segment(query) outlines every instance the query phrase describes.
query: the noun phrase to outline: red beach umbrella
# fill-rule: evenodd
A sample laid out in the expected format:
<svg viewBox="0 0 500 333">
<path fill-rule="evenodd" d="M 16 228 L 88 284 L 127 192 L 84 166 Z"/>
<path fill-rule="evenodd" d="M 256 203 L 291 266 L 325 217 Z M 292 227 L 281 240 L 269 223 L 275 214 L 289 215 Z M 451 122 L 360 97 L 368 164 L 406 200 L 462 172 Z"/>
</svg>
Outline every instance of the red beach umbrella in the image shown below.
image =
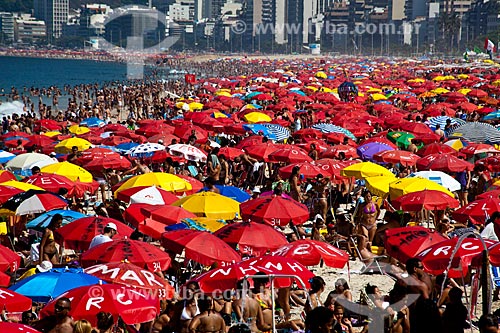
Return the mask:
<svg viewBox="0 0 500 333">
<path fill-rule="evenodd" d="M 8 270 L 12 271 L 10 272 L 15 272 L 20 266 L 21 259 L 19 255 L 10 249 L 2 245 L 0 245 L 0 272 L 5 272 Z"/>
<path fill-rule="evenodd" d="M 294 259 L 306 266 L 313 266 L 319 264 L 322 259 L 327 266 L 335 268 L 341 268 L 345 266 L 349 260 L 349 255 L 348 253 L 333 246 L 328 243 L 319 241 L 304 239 L 306 240 L 298 240 L 281 247 L 272 253 L 273 256 L 281 256 Z"/>
<path fill-rule="evenodd" d="M 283 145 L 279 145 L 271 143 L 262 143 L 260 144 L 253 145 L 243 148 L 247 151 L 248 155 L 261 161 L 269 161 L 269 154 L 279 150 L 282 146 Z"/>
<path fill-rule="evenodd" d="M 23 192 L 24 191 L 14 187 L 9 186 L 1 185 L 0 186 L 0 204 L 3 204 L 13 196 L 15 195 Z"/>
<path fill-rule="evenodd" d="M 472 171 L 474 167 L 473 163 L 468 162 L 450 154 L 431 154 L 419 159 L 416 164 L 419 170 L 430 170 L 448 172 L 460 172 L 466 170 Z"/>
<path fill-rule="evenodd" d="M 274 162 L 296 163 L 305 162 L 311 162 L 313 161 L 311 157 L 309 157 L 306 151 L 298 147 L 292 146 L 283 146 L 282 148 L 275 151 L 269 154 L 268 157 L 269 161 Z"/>
<path fill-rule="evenodd" d="M 166 225 L 170 225 L 180 223 L 182 219 L 189 218 L 196 218 L 197 216 L 181 207 L 161 205 L 153 206 L 142 208 L 142 212 L 143 212 L 145 216 L 162 223 Z"/>
<path fill-rule="evenodd" d="M 168 282 L 148 270 L 143 269 L 135 265 L 125 261 L 126 262 L 117 262 L 97 265 L 89 267 L 84 270 L 85 273 L 93 275 L 102 280 L 110 283 L 151 290 L 152 289 L 157 291 L 157 297 L 164 299 L 172 299 L 174 296 L 175 290 Z"/>
<path fill-rule="evenodd" d="M 171 259 L 168 254 L 153 245 L 144 242 L 127 239 L 123 239 L 121 240 L 116 240 L 98 245 L 83 253 L 81 259 L 83 267 L 88 267 L 100 263 L 119 262 L 125 260 L 138 266 L 147 268 L 147 269 L 155 272 L 167 270 L 170 265 Z"/>
<path fill-rule="evenodd" d="M 96 158 L 82 166 L 89 171 L 104 171 L 105 169 L 126 170 L 131 168 L 131 162 L 126 158 L 122 156 L 110 156 L 108 157 Z"/>
<path fill-rule="evenodd" d="M 5 332 L 14 333 L 18 332 L 19 333 L 42 333 L 30 326 L 25 325 L 20 323 L 10 322 L 0 322 L 0 331 Z"/>
<path fill-rule="evenodd" d="M 121 239 L 129 237 L 132 233 L 133 229 L 122 223 L 114 219 L 105 217 L 95 216 L 91 216 L 78 219 L 56 230 L 56 235 L 64 240 L 66 248 L 83 251 L 88 250 L 92 239 L 97 235 L 102 234 L 104 229 L 108 223 L 113 223 L 116 225 L 118 233 L 115 237 L 115 239 Z"/>
<path fill-rule="evenodd" d="M 345 156 L 345 158 L 359 158 L 359 156 L 357 152 L 355 147 L 348 145 L 338 145 L 330 147 L 329 147 L 324 151 L 320 152 L 320 157 L 323 158 L 339 158 L 339 154 L 342 152 Z"/>
<path fill-rule="evenodd" d="M 301 224 L 307 221 L 309 217 L 309 212 L 306 205 L 290 198 L 285 198 L 281 196 L 267 196 L 244 202 L 240 206 L 241 213 L 244 220 L 250 220 L 265 223 L 272 225 L 277 225 L 284 226 L 291 222 L 296 225 Z"/>
<path fill-rule="evenodd" d="M 105 311 L 111 313 L 116 320 L 119 316 L 125 324 L 130 325 L 147 322 L 154 320 L 159 312 L 159 299 L 155 296 L 140 289 L 136 289 L 114 284 L 107 284 L 105 285 L 96 285 L 79 287 L 66 292 L 47 304 L 41 311 L 41 318 L 54 314 L 54 309 L 55 305 L 60 298 L 65 297 L 72 300 L 69 314 L 74 320 L 85 319 L 89 321 L 96 327 L 97 322 L 97 314 L 105 309 Z"/>
<path fill-rule="evenodd" d="M 436 210 L 445 210 L 448 208 L 456 208 L 460 205 L 459 201 L 452 197 L 447 194 L 440 191 L 432 190 L 426 190 L 422 191 L 419 191 L 406 194 L 395 199 L 390 202 L 398 209 L 406 211 L 420 211 L 421 209 Z"/>
<path fill-rule="evenodd" d="M 319 173 L 325 177 L 330 177 L 329 172 L 324 170 L 320 167 L 315 165 L 308 162 L 303 162 L 299 163 L 290 164 L 286 166 L 281 168 L 278 170 L 280 175 L 283 179 L 287 179 L 291 176 L 293 168 L 296 166 L 300 166 L 300 174 L 305 176 L 304 177 L 308 179 L 314 179 Z"/>
<path fill-rule="evenodd" d="M 431 143 L 431 144 L 423 146 L 422 148 L 418 150 L 417 154 L 422 157 L 433 154 L 450 154 L 457 155 L 458 153 L 457 151 L 450 146 L 440 143 Z"/>
<path fill-rule="evenodd" d="M 177 253 L 182 253 L 183 249 L 185 252 L 186 258 L 193 260 L 201 264 L 209 266 L 215 263 L 232 263 L 241 261 L 240 255 L 222 240 L 209 232 L 185 229 L 164 233 L 162 236 L 162 244 L 164 247 Z"/>
<path fill-rule="evenodd" d="M 0 308 L 4 309 L 9 312 L 23 312 L 31 309 L 32 304 L 32 300 L 29 298 L 16 292 L 6 289 L 0 287 Z"/>
<path fill-rule="evenodd" d="M 219 150 L 219 155 L 221 155 L 225 156 L 227 160 L 233 160 L 237 157 L 240 157 L 243 153 L 244 155 L 244 151 L 241 149 L 230 147 L 224 147 Z"/>
<path fill-rule="evenodd" d="M 288 243 L 288 242 L 283 234 L 272 227 L 264 224 L 253 222 L 244 222 L 240 223 L 235 223 L 227 225 L 216 231 L 214 235 L 218 237 L 230 245 L 234 248 L 238 248 L 240 253 L 255 256 L 264 255 L 267 251 L 276 249 Z"/>
<path fill-rule="evenodd" d="M 465 206 L 458 209 L 452 213 L 453 218 L 459 222 L 466 223 L 470 220 L 474 224 L 480 225 L 484 224 L 487 218 L 497 211 L 500 211 L 500 199 L 496 198 L 489 197 L 485 199 L 476 200 L 472 202 Z"/>
<path fill-rule="evenodd" d="M 423 250 L 446 239 L 440 234 L 420 226 L 416 226 L 412 227 L 406 227 L 389 229 L 385 231 L 385 247 L 388 254 L 393 257 L 404 263 L 409 259 L 414 257 Z"/>
<path fill-rule="evenodd" d="M 306 286 L 308 286 L 308 281 L 315 275 L 303 265 L 293 259 L 280 256 L 260 256 L 262 257 L 248 259 L 228 266 L 212 270 L 198 276 L 194 280 L 198 282 L 202 291 L 208 293 L 219 290 L 224 290 L 233 289 L 237 282 L 243 278 L 250 275 L 254 275 L 259 272 L 270 274 L 285 274 L 294 275 Z M 277 279 L 274 284 L 283 287 L 291 286 L 292 281 L 289 279 Z"/>
<path fill-rule="evenodd" d="M 51 192 L 57 193 L 60 188 L 64 188 L 68 190 L 68 195 L 73 196 L 75 189 L 75 184 L 76 183 L 64 176 L 53 174 L 40 173 L 29 177 L 22 181 L 39 187 Z M 82 193 L 78 193 L 83 195 L 84 191 L 79 191 Z"/>
</svg>

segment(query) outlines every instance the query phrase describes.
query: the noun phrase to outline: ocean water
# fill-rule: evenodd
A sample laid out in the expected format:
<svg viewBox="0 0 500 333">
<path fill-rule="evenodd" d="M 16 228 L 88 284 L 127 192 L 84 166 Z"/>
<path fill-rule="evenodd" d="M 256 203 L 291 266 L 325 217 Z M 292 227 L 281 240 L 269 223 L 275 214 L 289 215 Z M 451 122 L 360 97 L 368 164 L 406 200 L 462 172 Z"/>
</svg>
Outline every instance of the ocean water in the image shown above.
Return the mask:
<svg viewBox="0 0 500 333">
<path fill-rule="evenodd" d="M 11 87 L 16 87 L 21 92 L 24 87 L 42 87 L 57 86 L 62 89 L 65 84 L 74 85 L 85 83 L 97 83 L 102 84 L 106 82 L 120 80 L 118 81 L 126 80 L 127 67 L 126 64 L 111 62 L 103 62 L 88 60 L 62 59 L 29 58 L 25 57 L 12 57 L 6 56 L 0 58 L 0 89 L 7 93 L 10 92 Z"/>
</svg>

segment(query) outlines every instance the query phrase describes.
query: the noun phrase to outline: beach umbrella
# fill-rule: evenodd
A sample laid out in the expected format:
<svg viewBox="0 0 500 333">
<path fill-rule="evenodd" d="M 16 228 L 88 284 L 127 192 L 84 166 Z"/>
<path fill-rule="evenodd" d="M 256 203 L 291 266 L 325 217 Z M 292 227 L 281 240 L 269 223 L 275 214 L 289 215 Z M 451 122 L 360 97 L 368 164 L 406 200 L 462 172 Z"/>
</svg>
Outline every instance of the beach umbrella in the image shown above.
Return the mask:
<svg viewBox="0 0 500 333">
<path fill-rule="evenodd" d="M 269 154 L 268 157 L 269 161 L 274 162 L 296 163 L 305 162 L 313 162 L 312 158 L 308 156 L 307 152 L 300 148 L 295 146 L 285 146 Z"/>
<path fill-rule="evenodd" d="M 44 213 L 40 215 L 26 224 L 26 228 L 36 230 L 42 232 L 46 228 L 47 228 L 50 222 L 54 215 L 59 214 L 63 217 L 62 226 L 64 226 L 73 221 L 87 216 L 82 213 L 70 210 L 62 209 L 55 209 Z"/>
<path fill-rule="evenodd" d="M 433 181 L 440 185 L 446 188 L 451 192 L 459 191 L 462 185 L 454 178 L 448 174 L 441 171 L 419 171 L 411 174 L 406 177 L 418 177 L 425 178 L 429 180 Z"/>
<path fill-rule="evenodd" d="M 242 202 L 246 201 L 252 197 L 246 192 L 239 188 L 234 186 L 224 185 L 215 185 L 215 187 L 219 190 L 219 194 L 234 200 L 241 203 Z M 200 191 L 207 192 L 208 188 L 204 188 Z"/>
<path fill-rule="evenodd" d="M 407 151 L 399 150 L 385 150 L 387 151 L 382 151 L 373 155 L 372 159 L 379 162 L 395 164 L 400 164 L 404 166 L 411 166 L 415 165 L 420 156 Z"/>
<path fill-rule="evenodd" d="M 326 266 L 337 268 L 342 268 L 349 262 L 349 255 L 348 253 L 333 246 L 325 242 L 306 239 L 302 240 L 298 240 L 283 246 L 272 252 L 272 256 L 280 256 L 294 259 L 305 266 L 314 266 L 319 264 L 322 259 Z"/>
<path fill-rule="evenodd" d="M 11 180 L 4 182 L 0 183 L 0 186 L 6 187 L 10 187 L 18 189 L 24 192 L 30 190 L 35 190 L 44 191 L 42 188 L 38 187 L 38 186 L 23 182 L 12 180 Z"/>
<path fill-rule="evenodd" d="M 450 138 L 460 138 L 464 139 L 468 141 L 480 143 L 500 143 L 500 131 L 493 126 L 489 124 L 478 122 L 468 122 L 454 129 L 449 135 Z"/>
<path fill-rule="evenodd" d="M 294 225 L 301 224 L 307 221 L 309 217 L 309 211 L 305 205 L 293 199 L 280 196 L 262 196 L 256 199 L 247 201 L 240 205 L 243 220 L 250 220 L 262 223 L 266 223 L 275 226 L 273 225 L 287 226 L 291 221 Z"/>
<path fill-rule="evenodd" d="M 492 197 L 487 197 L 489 198 L 476 200 L 456 210 L 452 214 L 453 218 L 458 221 L 462 223 L 467 223 L 469 221 L 477 225 L 484 225 L 488 218 L 495 212 L 500 210 L 500 199 Z"/>
<path fill-rule="evenodd" d="M 251 145 L 247 147 L 244 148 L 248 155 L 261 161 L 269 161 L 269 154 L 273 153 L 281 148 L 281 145 L 276 144 L 272 143 L 258 143 L 260 144 Z"/>
<path fill-rule="evenodd" d="M 428 145 L 424 145 L 423 147 L 418 150 L 417 155 L 424 157 L 425 156 L 432 154 L 442 153 L 447 154 L 457 154 L 457 150 L 446 144 L 435 142 L 437 143 L 432 143 Z"/>
<path fill-rule="evenodd" d="M 197 217 L 193 218 L 187 218 L 183 219 L 181 224 L 186 225 L 189 229 L 203 231 L 208 231 L 212 233 L 227 225 L 223 220 L 205 217 Z M 169 228 L 173 226 L 169 226 L 164 230 L 171 231 Z"/>
<path fill-rule="evenodd" d="M 129 237 L 134 230 L 128 226 L 114 219 L 106 217 L 96 216 L 90 216 L 77 219 L 66 225 L 59 228 L 55 231 L 56 236 L 63 240 L 66 248 L 70 249 L 83 251 L 88 250 L 91 242 L 94 237 L 103 233 L 105 228 L 108 223 L 114 223 L 117 228 L 117 234 L 113 239 L 121 239 Z"/>
<path fill-rule="evenodd" d="M 499 172 L 500 170 L 500 156 L 490 156 L 476 161 L 475 165 L 482 165 L 486 166 L 488 170 L 495 172 Z"/>
<path fill-rule="evenodd" d="M 496 110 L 496 111 L 491 112 L 486 115 L 481 119 L 485 121 L 491 120 L 495 120 L 500 119 L 500 110 Z"/>
<path fill-rule="evenodd" d="M 11 322 L 0 322 L 0 331 L 4 332 L 15 333 L 42 333 L 30 326 L 19 323 Z"/>
<path fill-rule="evenodd" d="M 201 162 L 207 162 L 207 154 L 201 150 L 193 146 L 186 144 L 177 144 L 173 145 L 167 146 L 168 152 L 175 156 L 180 156 L 190 161 Z"/>
<path fill-rule="evenodd" d="M 2 245 L 0 245 L 0 272 L 4 272 L 9 271 L 13 273 L 17 271 L 17 270 L 20 266 L 21 261 L 21 257 L 15 252 L 9 248 Z"/>
<path fill-rule="evenodd" d="M 172 206 L 176 206 L 181 207 L 193 213 L 198 216 L 204 217 L 203 216 L 220 219 L 234 219 L 240 216 L 240 206 L 239 202 L 225 196 L 211 192 L 202 192 L 187 196 L 173 203 Z"/>
<path fill-rule="evenodd" d="M 467 170 L 468 171 L 473 171 L 474 165 L 451 154 L 432 154 L 421 158 L 417 162 L 417 168 L 420 170 L 433 170 L 447 172 L 459 172 Z"/>
<path fill-rule="evenodd" d="M 8 152 L 6 151 L 0 150 L 0 163 L 3 164 L 8 162 L 13 159 L 17 155 Z"/>
<path fill-rule="evenodd" d="M 135 142 L 130 142 L 126 143 L 120 144 L 114 147 L 115 150 L 120 153 L 125 154 L 133 148 L 137 146 L 139 146 L 139 144 Z"/>
<path fill-rule="evenodd" d="M 461 149 L 460 148 L 460 153 L 462 153 L 471 156 L 476 154 L 487 153 L 495 154 L 500 153 L 500 151 L 491 145 L 487 144 L 480 144 L 472 143 L 465 147 Z"/>
<path fill-rule="evenodd" d="M 0 184 L 0 205 L 4 203 L 16 194 L 23 193 L 24 191 L 15 187 L 7 186 Z"/>
<path fill-rule="evenodd" d="M 91 171 L 102 171 L 107 169 L 120 170 L 127 170 L 131 168 L 131 162 L 126 158 L 122 156 L 110 156 L 108 157 L 103 157 L 94 159 L 88 163 L 84 164 L 84 168 Z"/>
<path fill-rule="evenodd" d="M 436 125 L 440 125 L 440 128 L 444 130 L 445 126 L 446 127 L 448 119 L 450 122 L 451 126 L 456 126 L 464 124 L 465 122 L 464 120 L 447 116 L 435 116 L 437 117 L 432 117 L 428 118 L 427 123 L 431 129 L 435 130 L 436 126 Z"/>
<path fill-rule="evenodd" d="M 219 155 L 222 155 L 226 157 L 226 159 L 231 161 L 235 159 L 236 157 L 240 157 L 245 152 L 241 149 L 230 147 L 222 147 L 219 151 Z"/>
<path fill-rule="evenodd" d="M 45 174 L 54 174 L 64 176 L 68 178 L 73 181 L 78 181 L 86 183 L 91 183 L 93 180 L 92 175 L 86 170 L 79 166 L 69 162 L 65 161 L 63 162 L 57 163 L 45 166 L 40 170 Z"/>
<path fill-rule="evenodd" d="M 391 201 L 391 204 L 397 209 L 405 211 L 419 211 L 423 209 L 432 210 L 445 210 L 448 208 L 456 208 L 460 206 L 459 201 L 451 197 L 447 194 L 439 191 L 433 190 L 424 190 L 410 193 L 403 195 Z"/>
<path fill-rule="evenodd" d="M 83 120 L 80 124 L 80 125 L 88 127 L 101 127 L 105 125 L 105 121 L 96 117 L 91 117 Z"/>
<path fill-rule="evenodd" d="M 286 128 L 278 124 L 274 124 L 268 123 L 270 124 L 262 124 L 262 126 L 266 127 L 270 133 L 272 133 L 276 139 L 274 140 L 279 141 L 283 141 L 288 138 L 290 137 L 290 131 Z"/>
<path fill-rule="evenodd" d="M 93 275 L 103 281 L 110 283 L 122 285 L 141 289 L 154 290 L 158 297 L 162 299 L 172 299 L 174 296 L 175 290 L 166 280 L 162 279 L 157 275 L 148 270 L 142 268 L 126 261 L 118 262 L 96 265 L 87 268 L 83 271 L 87 274 Z"/>
<path fill-rule="evenodd" d="M 157 172 L 153 172 L 140 175 L 134 176 L 125 181 L 115 192 L 115 196 L 123 190 L 135 187 L 142 186 L 155 186 L 163 189 L 170 192 L 183 192 L 192 189 L 191 184 L 179 177 L 175 175 L 166 173 Z"/>
<path fill-rule="evenodd" d="M 302 285 L 308 286 L 308 281 L 315 275 L 303 265 L 293 259 L 280 256 L 273 256 L 267 255 L 242 261 L 238 263 L 232 264 L 222 268 L 218 268 L 211 270 L 196 277 L 194 281 L 198 282 L 202 291 L 208 293 L 219 290 L 226 290 L 233 289 L 237 282 L 250 275 L 254 275 L 261 272 L 267 274 L 278 274 L 295 275 Z M 277 279 L 274 284 L 279 287 L 289 287 L 292 283 L 292 279 Z"/>
<path fill-rule="evenodd" d="M 358 179 L 363 179 L 368 177 L 381 176 L 393 176 L 393 174 L 387 169 L 381 166 L 371 162 L 361 162 L 363 163 L 358 163 L 345 167 L 341 172 L 342 176 L 350 177 L 354 177 Z"/>
<path fill-rule="evenodd" d="M 18 293 L 4 288 L 0 288 L 0 308 L 4 309 L 9 312 L 16 312 L 20 313 L 31 309 L 32 305 L 32 300 Z M 9 330 L 4 332 L 10 332 Z"/>
<path fill-rule="evenodd" d="M 52 119 L 43 119 L 35 121 L 35 131 L 39 132 L 42 131 L 42 132 L 47 130 L 52 131 L 56 131 L 61 129 L 61 125 L 59 123 Z"/>
<path fill-rule="evenodd" d="M 125 239 L 121 239 L 119 240 L 114 240 L 96 246 L 82 254 L 81 261 L 83 267 L 88 267 L 93 265 L 102 263 L 119 262 L 125 260 L 138 266 L 146 268 L 155 272 L 167 270 L 171 263 L 171 259 L 168 254 L 152 244 L 140 241 Z"/>
<path fill-rule="evenodd" d="M 428 190 L 435 190 L 443 192 L 447 194 L 452 197 L 454 197 L 453 193 L 449 192 L 446 188 L 430 180 L 424 178 L 418 177 L 413 177 L 409 178 L 403 178 L 389 184 L 389 192 L 391 199 L 395 199 L 405 194 L 419 191 Z"/>
<path fill-rule="evenodd" d="M 291 176 L 293 168 L 297 166 L 300 167 L 300 174 L 304 176 L 305 178 L 310 179 L 314 179 L 317 175 L 322 175 L 327 178 L 331 176 L 329 172 L 324 170 L 319 166 L 312 164 L 308 162 L 304 162 L 302 163 L 297 163 L 286 165 L 288 166 L 281 167 L 278 171 L 281 177 L 285 179 L 289 178 Z"/>
<path fill-rule="evenodd" d="M 58 193 L 58 190 L 61 188 L 68 190 L 68 196 L 72 196 L 75 192 L 79 192 L 78 196 L 82 197 L 85 191 L 76 191 L 75 183 L 71 180 L 64 176 L 53 174 L 49 174 L 39 173 L 22 180 L 25 182 L 39 187 L 47 191 Z"/>
<path fill-rule="evenodd" d="M 345 135 L 353 140 L 356 140 L 356 137 L 348 130 L 342 127 L 331 124 L 325 123 L 320 123 L 312 125 L 312 128 L 315 129 L 319 130 L 324 133 L 340 133 Z"/>
<path fill-rule="evenodd" d="M 81 268 L 60 268 L 50 270 L 49 272 L 39 273 L 26 278 L 18 282 L 9 288 L 11 290 L 28 297 L 36 302 L 47 302 L 59 296 L 69 290 L 77 287 L 93 285 L 98 283 L 99 279 L 89 274 L 85 274 Z"/>
<path fill-rule="evenodd" d="M 197 216 L 192 213 L 181 207 L 161 205 L 155 205 L 153 206 L 145 207 L 141 209 L 141 210 L 145 217 L 149 217 L 153 220 L 163 223 L 165 225 L 170 225 L 179 223 L 182 220 L 186 218 L 193 218 Z"/>
<path fill-rule="evenodd" d="M 261 136 L 266 137 L 271 140 L 278 141 L 278 139 L 274 133 L 273 133 L 266 127 L 262 124 L 258 123 L 260 124 L 243 124 L 242 127 L 245 131 L 250 131 L 254 134 Z"/>
<path fill-rule="evenodd" d="M 154 186 L 142 186 L 134 187 L 118 192 L 117 199 L 131 204 L 136 203 L 144 203 L 152 205 L 168 205 L 178 200 L 178 197 L 171 193 L 153 185 Z"/>
<path fill-rule="evenodd" d="M 410 144 L 411 144 L 411 140 L 415 138 L 415 135 L 407 132 L 388 132 L 387 137 L 391 142 L 395 143 L 398 147 L 402 148 L 407 149 Z"/>
<path fill-rule="evenodd" d="M 394 228 L 385 230 L 385 248 L 388 254 L 401 262 L 406 262 L 409 258 L 414 258 L 417 254 L 431 246 L 445 240 L 447 238 L 436 232 L 432 231 L 427 228 L 419 226 Z"/>
<path fill-rule="evenodd" d="M 94 160 L 94 159 L 109 158 L 114 157 L 118 157 L 121 155 L 108 148 L 96 147 L 94 148 L 90 148 L 82 152 L 81 151 L 80 157 L 77 158 L 78 164 L 80 165 L 84 165 Z"/>
<path fill-rule="evenodd" d="M 26 154 L 21 154 L 15 157 L 5 164 L 6 169 L 15 173 L 20 174 L 22 170 L 24 170 L 28 168 L 35 163 L 43 160 L 52 161 L 54 160 L 49 156 L 44 154 L 34 153 L 24 153 Z"/>
<path fill-rule="evenodd" d="M 242 254 L 247 254 L 251 256 L 256 256 L 263 255 L 270 251 L 274 250 L 288 243 L 284 235 L 269 225 L 249 221 L 247 222 L 235 223 L 224 226 L 215 232 L 214 235 L 218 237 Z"/>
<path fill-rule="evenodd" d="M 369 143 L 368 143 L 358 147 L 356 151 L 357 151 L 358 155 L 364 160 L 372 160 L 374 155 L 380 152 L 382 152 L 390 150 L 394 150 L 393 148 L 389 146 L 382 143 L 376 142 L 371 142 Z"/>
<path fill-rule="evenodd" d="M 393 182 L 397 181 L 400 178 L 395 178 L 397 177 L 393 175 L 391 176 L 381 176 L 367 177 L 365 180 L 365 184 L 372 194 L 382 197 L 385 197 L 389 192 L 389 185 Z"/>
<path fill-rule="evenodd" d="M 30 190 L 15 195 L 2 205 L 2 209 L 8 210 L 12 212 L 16 215 L 26 215 L 46 212 L 55 209 L 67 207 L 68 203 L 60 196 L 48 192 L 35 190 Z"/>
<path fill-rule="evenodd" d="M 14 174 L 6 170 L 0 170 L 0 183 L 1 183 L 13 180 L 13 181 L 17 181 L 18 179 Z"/>
<path fill-rule="evenodd" d="M 87 127 L 82 127 L 78 125 L 73 125 L 69 127 L 68 131 L 73 134 L 77 135 L 81 135 L 89 133 L 91 130 Z"/>
<path fill-rule="evenodd" d="M 165 151 L 166 147 L 163 145 L 156 143 L 151 143 L 147 143 L 141 144 L 130 149 L 127 153 L 130 156 L 135 158 L 139 158 L 150 157 L 157 151 Z"/>
<path fill-rule="evenodd" d="M 243 118 L 245 121 L 252 124 L 266 122 L 270 122 L 272 119 L 267 114 L 259 112 L 253 111 L 255 112 L 250 112 L 244 115 Z"/>
<path fill-rule="evenodd" d="M 451 255 L 456 248 L 460 237 L 454 237 L 432 245 L 428 248 L 417 254 L 416 258 L 420 259 L 426 271 L 434 275 L 443 274 L 447 269 L 451 260 L 451 268 L 448 272 L 448 276 L 451 278 L 459 278 L 467 275 L 469 266 L 474 258 L 475 257 L 481 254 L 484 249 L 482 240 L 478 238 L 467 238 L 462 242 L 452 260 Z M 497 243 L 496 242 L 489 240 L 484 240 L 488 248 Z"/>
<path fill-rule="evenodd" d="M 76 146 L 77 147 L 79 151 L 83 151 L 92 147 L 92 144 L 88 141 L 84 139 L 78 138 L 74 137 L 76 138 L 72 138 L 66 139 L 58 143 L 55 147 L 55 151 L 58 153 L 64 154 L 68 154 L 72 152 L 72 147 Z"/>
<path fill-rule="evenodd" d="M 185 251 L 185 257 L 204 265 L 209 266 L 215 263 L 221 264 L 223 263 L 227 264 L 241 261 L 240 255 L 225 242 L 209 232 L 192 230 L 182 230 L 166 232 L 162 236 L 162 246 L 174 252 L 179 254 Z"/>
<path fill-rule="evenodd" d="M 69 314 L 74 320 L 87 319 L 93 326 L 97 326 L 97 314 L 105 309 L 105 311 L 111 313 L 116 320 L 119 316 L 125 324 L 130 325 L 151 321 L 155 319 L 160 312 L 159 307 L 159 300 L 157 296 L 139 289 L 130 288 L 122 285 L 110 284 L 104 285 L 84 286 L 75 288 L 62 294 L 57 298 L 46 305 L 42 310 L 40 314 L 42 318 L 54 314 L 54 307 L 58 300 L 63 297 L 68 298 L 72 300 Z"/>
<path fill-rule="evenodd" d="M 146 218 L 145 211 L 142 210 L 142 208 L 148 208 L 156 206 L 157 205 L 153 205 L 141 203 L 137 203 L 133 204 L 130 204 L 125 210 L 122 215 L 125 222 L 131 225 L 135 225 L 136 226 L 142 223 Z"/>
<path fill-rule="evenodd" d="M 329 146 L 326 150 L 322 151 L 320 151 L 320 157 L 323 158 L 339 158 L 339 154 L 342 153 L 344 154 L 345 158 L 358 158 L 359 156 L 357 152 L 355 147 L 348 145 L 336 145 L 334 146 Z"/>
</svg>

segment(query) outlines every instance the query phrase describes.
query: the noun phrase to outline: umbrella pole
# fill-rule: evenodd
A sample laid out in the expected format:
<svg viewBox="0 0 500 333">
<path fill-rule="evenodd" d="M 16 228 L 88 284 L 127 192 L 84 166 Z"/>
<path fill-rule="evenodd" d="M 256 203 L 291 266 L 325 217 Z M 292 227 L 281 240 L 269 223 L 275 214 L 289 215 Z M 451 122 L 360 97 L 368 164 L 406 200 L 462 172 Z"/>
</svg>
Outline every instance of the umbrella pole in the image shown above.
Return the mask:
<svg viewBox="0 0 500 333">
<path fill-rule="evenodd" d="M 487 250 L 483 250 L 482 256 L 481 275 L 481 279 L 483 307 L 482 308 L 483 314 L 488 314 L 491 310 L 491 283 L 490 272 L 489 265 L 490 267 L 488 252 Z"/>
</svg>

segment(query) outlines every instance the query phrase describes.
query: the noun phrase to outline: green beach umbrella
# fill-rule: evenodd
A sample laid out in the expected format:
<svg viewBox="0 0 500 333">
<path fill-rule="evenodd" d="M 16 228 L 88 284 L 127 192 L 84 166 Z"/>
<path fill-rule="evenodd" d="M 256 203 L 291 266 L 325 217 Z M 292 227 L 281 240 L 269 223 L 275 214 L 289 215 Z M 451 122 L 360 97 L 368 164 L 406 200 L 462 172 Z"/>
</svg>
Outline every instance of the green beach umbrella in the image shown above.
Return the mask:
<svg viewBox="0 0 500 333">
<path fill-rule="evenodd" d="M 388 132 L 387 137 L 391 142 L 395 143 L 398 147 L 406 149 L 411 144 L 411 140 L 415 137 L 413 134 L 406 132 Z"/>
</svg>

